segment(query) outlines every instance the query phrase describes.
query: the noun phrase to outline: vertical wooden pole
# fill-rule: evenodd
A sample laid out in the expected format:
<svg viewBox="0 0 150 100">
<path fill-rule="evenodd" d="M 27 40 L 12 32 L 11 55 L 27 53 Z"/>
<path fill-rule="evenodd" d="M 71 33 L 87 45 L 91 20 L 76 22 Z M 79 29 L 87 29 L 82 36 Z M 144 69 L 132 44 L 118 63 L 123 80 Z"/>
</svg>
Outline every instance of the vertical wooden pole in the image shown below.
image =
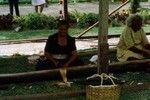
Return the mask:
<svg viewBox="0 0 150 100">
<path fill-rule="evenodd" d="M 68 0 L 64 0 L 64 4 L 63 2 L 64 6 L 64 19 L 67 20 L 68 20 Z"/>
<path fill-rule="evenodd" d="M 63 19 L 68 20 L 68 4 L 67 0 L 59 0 L 60 5 L 60 9 L 59 14 L 60 14 L 59 17 L 60 15 L 60 20 L 65 20 Z"/>
<path fill-rule="evenodd" d="M 104 72 L 105 73 L 109 72 L 108 71 L 108 42 L 107 38 L 108 32 L 108 15 L 109 5 L 108 7 L 109 3 L 109 0 L 99 0 L 99 29 L 98 33 L 99 31 L 98 40 L 98 74 L 100 74 Z"/>
<path fill-rule="evenodd" d="M 64 3 L 63 5 L 64 1 L 63 0 L 59 0 L 59 6 L 60 6 L 59 10 L 60 8 L 59 13 L 59 20 L 64 20 Z"/>
</svg>

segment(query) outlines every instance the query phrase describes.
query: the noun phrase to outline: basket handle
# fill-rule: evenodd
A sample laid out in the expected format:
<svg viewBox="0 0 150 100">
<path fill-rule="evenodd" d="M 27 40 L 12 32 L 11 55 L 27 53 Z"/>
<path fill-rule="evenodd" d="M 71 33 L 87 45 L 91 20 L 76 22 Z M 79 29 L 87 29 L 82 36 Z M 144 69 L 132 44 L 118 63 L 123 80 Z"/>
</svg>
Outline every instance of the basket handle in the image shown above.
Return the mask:
<svg viewBox="0 0 150 100">
<path fill-rule="evenodd" d="M 113 80 L 113 78 L 112 80 L 113 76 L 110 76 L 104 73 L 103 72 L 100 76 L 101 80 L 101 87 L 103 84 L 104 77 L 109 78 L 114 86 L 115 85 L 116 85 Z"/>
</svg>

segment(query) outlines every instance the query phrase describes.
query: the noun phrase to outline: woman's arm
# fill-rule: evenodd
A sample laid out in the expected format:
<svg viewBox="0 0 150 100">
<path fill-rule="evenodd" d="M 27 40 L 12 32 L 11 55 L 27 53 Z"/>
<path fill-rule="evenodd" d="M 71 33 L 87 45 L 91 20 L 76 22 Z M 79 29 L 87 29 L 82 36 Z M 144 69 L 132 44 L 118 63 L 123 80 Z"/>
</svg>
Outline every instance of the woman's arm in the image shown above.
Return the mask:
<svg viewBox="0 0 150 100">
<path fill-rule="evenodd" d="M 129 48 L 130 51 L 143 55 L 145 57 L 150 57 L 150 50 L 144 49 L 139 49 L 133 46 Z"/>
<path fill-rule="evenodd" d="M 68 67 L 77 57 L 77 51 L 75 50 L 76 51 L 72 51 L 71 56 L 68 60 L 63 66 L 64 67 Z"/>
<path fill-rule="evenodd" d="M 47 59 L 51 61 L 56 65 L 54 66 L 57 66 L 59 62 L 55 59 L 53 58 L 52 54 L 51 54 L 47 52 L 44 53 L 44 54 Z"/>
<path fill-rule="evenodd" d="M 145 49 L 146 49 L 150 50 L 150 44 L 146 44 L 145 46 L 144 44 Z"/>
</svg>

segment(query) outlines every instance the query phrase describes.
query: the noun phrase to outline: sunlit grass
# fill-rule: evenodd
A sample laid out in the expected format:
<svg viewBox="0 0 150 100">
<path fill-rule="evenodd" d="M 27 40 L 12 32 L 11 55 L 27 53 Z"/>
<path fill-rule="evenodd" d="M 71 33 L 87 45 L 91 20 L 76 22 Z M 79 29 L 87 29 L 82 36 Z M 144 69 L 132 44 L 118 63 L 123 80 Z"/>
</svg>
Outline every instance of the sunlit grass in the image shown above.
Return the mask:
<svg viewBox="0 0 150 100">
<path fill-rule="evenodd" d="M 5 40 L 11 40 L 26 39 L 31 39 L 42 38 L 46 38 L 50 35 L 56 32 L 56 30 L 32 30 L 28 31 L 17 32 L 13 31 L 0 31 L 0 41 Z M 69 34 L 75 37 L 76 37 L 84 31 L 87 29 L 74 28 L 70 28 L 69 30 Z M 123 28 L 124 27 L 112 27 L 110 28 L 109 29 L 109 35 L 113 35 L 120 34 Z M 83 35 L 84 36 L 93 36 L 98 35 L 98 28 L 94 28 L 92 29 Z"/>
<path fill-rule="evenodd" d="M 9 31 L 0 31 L 0 40 L 11 40 L 26 39 L 31 39 L 42 38 L 46 38 L 50 35 L 55 33 L 56 32 L 58 31 L 56 30 L 52 30 L 44 29 L 42 30 L 25 30 L 21 32 L 17 32 L 13 30 Z M 108 31 L 108 35 L 116 35 L 121 34 L 124 28 L 124 26 L 120 27 L 109 27 Z M 86 28 L 84 29 L 77 28 L 73 27 L 75 28 L 70 28 L 69 30 L 69 34 L 76 37 L 84 31 L 86 30 Z M 98 35 L 98 27 L 96 27 L 92 29 L 83 35 L 84 36 L 93 36 Z M 144 28 L 145 32 L 150 32 L 150 25 L 146 25 L 142 28 Z"/>
</svg>

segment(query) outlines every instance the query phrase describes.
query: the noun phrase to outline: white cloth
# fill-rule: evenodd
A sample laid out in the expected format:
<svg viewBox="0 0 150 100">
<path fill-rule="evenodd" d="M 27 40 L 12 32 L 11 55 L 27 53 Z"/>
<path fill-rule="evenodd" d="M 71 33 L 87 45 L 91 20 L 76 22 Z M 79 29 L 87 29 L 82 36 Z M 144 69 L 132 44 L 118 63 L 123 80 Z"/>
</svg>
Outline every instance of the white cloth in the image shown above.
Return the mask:
<svg viewBox="0 0 150 100">
<path fill-rule="evenodd" d="M 93 55 L 90 59 L 89 61 L 96 64 L 98 59 L 98 55 Z"/>
<path fill-rule="evenodd" d="M 46 3 L 45 0 L 32 0 L 32 4 L 33 6 L 42 5 L 42 4 Z"/>
</svg>

